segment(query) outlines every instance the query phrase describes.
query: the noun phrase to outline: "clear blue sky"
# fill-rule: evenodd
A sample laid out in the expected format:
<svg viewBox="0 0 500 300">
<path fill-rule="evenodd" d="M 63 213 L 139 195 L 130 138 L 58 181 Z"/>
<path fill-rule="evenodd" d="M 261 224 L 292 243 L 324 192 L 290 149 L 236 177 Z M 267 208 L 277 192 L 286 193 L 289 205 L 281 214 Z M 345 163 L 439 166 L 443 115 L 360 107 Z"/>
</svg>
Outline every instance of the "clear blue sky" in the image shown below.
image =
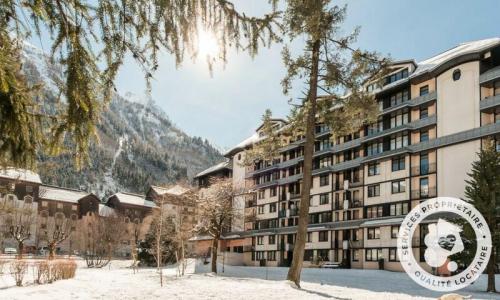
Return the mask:
<svg viewBox="0 0 500 300">
<path fill-rule="evenodd" d="M 243 53 L 231 53 L 225 69 L 217 68 L 211 78 L 204 61 L 200 60 L 196 63 L 187 60 L 178 70 L 170 56 L 163 57 L 153 85 L 152 95 L 157 104 L 165 110 L 174 123 L 189 134 L 206 138 L 215 144 L 225 148 L 233 146 L 253 133 L 265 109 L 270 108 L 276 116 L 281 117 L 286 115 L 289 109 L 287 102 L 288 98 L 281 93 L 280 81 L 284 74 L 280 53 L 282 46 L 276 46 L 269 49 L 262 49 L 259 56 L 253 60 Z M 419 61 L 448 49 L 462 42 L 493 37 L 500 37 L 500 1 L 496 0 L 487 1 L 427 0 L 414 1 L 408 0 L 350 0 L 348 4 L 348 14 L 344 30 L 349 31 L 357 25 L 362 26 L 358 46 L 364 49 L 378 51 L 395 59 L 414 59 Z M 117 82 L 119 92 L 123 94 L 129 91 L 139 95 L 144 94 L 145 87 L 142 72 L 129 60 L 120 72 Z M 267 11 L 267 0 L 236 0 L 236 7 L 250 14 L 257 15 Z"/>
</svg>

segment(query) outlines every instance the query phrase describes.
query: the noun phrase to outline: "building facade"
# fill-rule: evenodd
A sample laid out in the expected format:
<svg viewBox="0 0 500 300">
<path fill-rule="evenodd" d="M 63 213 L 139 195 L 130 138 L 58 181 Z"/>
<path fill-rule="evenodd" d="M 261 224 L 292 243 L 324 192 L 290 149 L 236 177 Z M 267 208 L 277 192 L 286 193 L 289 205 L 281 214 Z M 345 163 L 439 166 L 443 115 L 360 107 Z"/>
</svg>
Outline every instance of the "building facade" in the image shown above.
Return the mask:
<svg viewBox="0 0 500 300">
<path fill-rule="evenodd" d="M 493 140 L 500 152 L 500 37 L 486 40 L 465 43 L 419 63 L 412 60 L 393 62 L 391 72 L 380 86 L 370 82 L 364 87 L 374 94 L 379 104 L 379 116 L 377 122 L 349 135 L 332 138 L 332 133 L 326 125 L 318 123 L 316 127 L 313 179 L 308 233 L 305 256 L 305 265 L 318 265 L 327 261 L 354 268 L 379 269 L 379 261 L 383 259 L 385 269 L 402 270 L 395 249 L 400 222 L 411 209 L 425 199 L 441 196 L 464 198 L 465 180 L 477 153 L 487 139 Z M 243 265 L 255 265 L 288 266 L 292 259 L 301 190 L 303 155 L 303 137 L 297 136 L 289 139 L 287 145 L 281 149 L 281 155 L 272 161 L 259 162 L 252 166 L 243 166 L 245 151 L 262 138 L 262 133 L 258 131 L 225 154 L 232 164 L 232 177 L 235 183 L 255 192 L 254 196 L 245 196 L 245 216 L 243 230 L 227 234 L 243 244 Z M 414 256 L 422 261 L 425 248 L 423 241 L 428 224 L 421 224 L 414 236 Z M 277 126 L 285 126 L 284 122 L 277 120 Z"/>
</svg>

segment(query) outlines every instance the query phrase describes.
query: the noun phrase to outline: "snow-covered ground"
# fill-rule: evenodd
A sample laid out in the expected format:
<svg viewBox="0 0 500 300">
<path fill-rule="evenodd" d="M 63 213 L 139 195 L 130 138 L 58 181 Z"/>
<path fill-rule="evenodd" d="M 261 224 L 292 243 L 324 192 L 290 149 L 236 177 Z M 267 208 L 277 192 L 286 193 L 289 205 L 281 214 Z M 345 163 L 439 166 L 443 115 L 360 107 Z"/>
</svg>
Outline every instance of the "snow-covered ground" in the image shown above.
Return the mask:
<svg viewBox="0 0 500 300">
<path fill-rule="evenodd" d="M 81 264 L 74 279 L 58 281 L 52 284 L 15 287 L 12 279 L 8 276 L 0 277 L 0 299 L 116 299 L 217 299 L 320 299 L 324 298 L 337 299 L 436 299 L 440 294 L 428 291 L 416 285 L 403 273 L 372 270 L 338 270 L 304 269 L 302 276 L 302 291 L 291 287 L 283 280 L 286 274 L 286 268 L 233 267 L 225 266 L 224 272 L 216 276 L 208 273 L 209 267 L 191 260 L 188 265 L 187 274 L 183 277 L 176 277 L 176 267 L 165 268 L 165 278 L 164 287 L 160 289 L 159 278 L 155 269 L 141 269 L 135 275 L 129 267 L 130 261 L 116 261 L 104 269 L 87 269 Z M 460 291 L 461 295 L 472 295 L 474 299 L 500 299 L 500 295 L 494 295 L 481 292 L 485 289 L 485 278 L 482 277 L 477 283 L 467 289 Z M 32 278 L 28 275 L 27 280 L 32 282 Z"/>
</svg>

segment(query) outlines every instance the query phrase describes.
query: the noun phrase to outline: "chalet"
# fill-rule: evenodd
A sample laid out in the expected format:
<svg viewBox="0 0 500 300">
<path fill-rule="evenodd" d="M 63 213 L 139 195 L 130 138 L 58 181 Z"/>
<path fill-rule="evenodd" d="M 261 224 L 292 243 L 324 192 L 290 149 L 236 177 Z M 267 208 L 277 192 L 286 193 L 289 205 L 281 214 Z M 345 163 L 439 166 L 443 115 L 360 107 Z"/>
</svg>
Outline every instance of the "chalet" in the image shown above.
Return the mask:
<svg viewBox="0 0 500 300">
<path fill-rule="evenodd" d="M 211 167 L 195 175 L 194 179 L 200 188 L 208 186 L 210 178 L 232 178 L 232 172 L 231 161 L 227 160 L 227 161 L 222 162 Z"/>
<path fill-rule="evenodd" d="M 153 201 L 146 200 L 144 195 L 123 192 L 119 192 L 110 196 L 105 202 L 105 204 L 115 210 L 117 214 L 124 216 L 130 220 L 134 221 L 137 219 L 141 222 L 149 215 L 150 215 L 157 206 Z"/>
<path fill-rule="evenodd" d="M 99 208 L 100 199 L 94 194 L 74 189 L 64 188 L 46 185 L 41 185 L 39 191 L 39 202 L 38 209 L 39 213 L 46 211 L 49 216 L 53 216 L 58 212 L 62 212 L 67 217 L 75 216 L 80 219 L 89 213 L 97 213 Z"/>
</svg>

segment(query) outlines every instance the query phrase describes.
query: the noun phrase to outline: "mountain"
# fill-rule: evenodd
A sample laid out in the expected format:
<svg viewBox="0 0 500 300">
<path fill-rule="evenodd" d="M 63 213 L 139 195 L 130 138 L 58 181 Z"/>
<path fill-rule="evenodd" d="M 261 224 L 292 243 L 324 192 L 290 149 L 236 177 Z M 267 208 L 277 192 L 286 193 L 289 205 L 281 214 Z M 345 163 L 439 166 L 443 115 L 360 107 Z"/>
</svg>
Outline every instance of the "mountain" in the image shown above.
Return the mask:
<svg viewBox="0 0 500 300">
<path fill-rule="evenodd" d="M 180 181 L 190 181 L 196 173 L 221 161 L 223 158 L 219 150 L 205 139 L 189 136 L 171 122 L 166 113 L 151 99 L 143 99 L 130 93 L 123 96 L 116 93 L 107 108 L 103 111 L 98 129 L 99 142 L 92 145 L 90 151 L 90 163 L 80 171 L 75 170 L 71 153 L 64 153 L 57 157 L 39 156 L 38 171 L 44 183 L 67 187 L 83 189 L 104 197 L 118 191 L 144 193 L 149 185 L 162 185 Z M 23 70 L 31 84 L 44 83 L 43 96 L 38 98 L 42 111 L 52 112 L 65 105 L 56 100 L 57 89 L 53 79 L 62 76 L 62 66 L 50 62 L 44 52 L 26 42 L 23 52 Z"/>
</svg>

